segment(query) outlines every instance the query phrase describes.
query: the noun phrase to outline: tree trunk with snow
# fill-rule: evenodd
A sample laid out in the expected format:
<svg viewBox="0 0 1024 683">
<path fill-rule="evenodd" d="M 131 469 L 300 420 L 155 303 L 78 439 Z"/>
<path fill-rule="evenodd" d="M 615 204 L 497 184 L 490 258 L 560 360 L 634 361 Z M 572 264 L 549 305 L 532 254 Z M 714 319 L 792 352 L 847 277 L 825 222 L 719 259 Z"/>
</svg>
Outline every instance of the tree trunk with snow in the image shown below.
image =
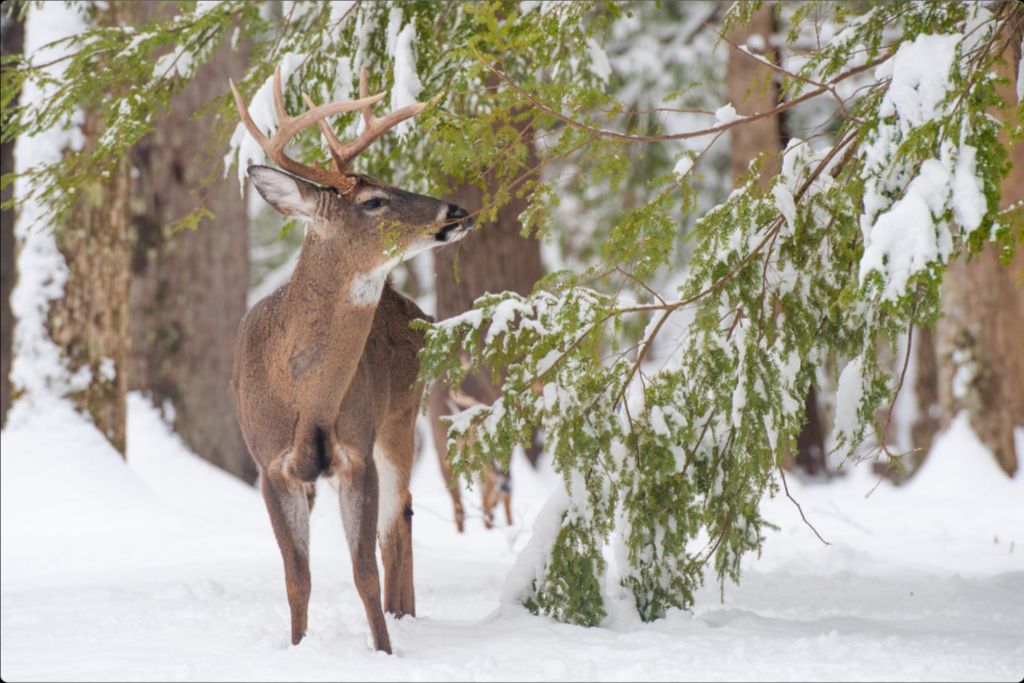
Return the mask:
<svg viewBox="0 0 1024 683">
<path fill-rule="evenodd" d="M 51 338 L 63 351 L 66 367 L 73 375 L 88 367 L 89 381 L 84 388 L 69 395 L 77 407 L 89 415 L 97 427 L 120 453 L 126 453 L 126 411 L 129 297 L 131 244 L 128 220 L 129 190 L 128 164 L 121 159 L 103 176 L 86 178 L 75 188 L 77 199 L 64 222 L 55 232 L 57 246 L 67 265 L 68 274 L 63 297 L 52 301 L 47 322 Z M 95 116 L 87 111 L 82 129 L 87 147 L 99 139 L 102 132 Z"/>
<path fill-rule="evenodd" d="M 1011 476 L 1017 471 L 1021 454 L 1015 450 L 1014 427 L 1024 427 L 1024 288 L 1024 255 L 1018 247 L 1015 259 L 1007 266 L 1000 263 L 997 249 L 987 244 L 985 249 L 971 260 L 951 264 L 943 283 L 943 318 L 937 326 L 940 400 L 944 427 L 962 410 L 967 410 L 973 430 L 992 452 L 1000 467 Z M 1002 185 L 1002 203 L 1004 207 L 1024 200 L 1024 145 L 1004 139 L 1013 168 Z M 1009 79 L 1009 84 L 1002 86 L 1002 96 L 1011 104 L 1017 101 L 1015 86 L 1018 66 L 1020 62 L 1021 30 L 1019 25 L 1015 36 L 1009 36 L 1005 70 L 1001 75 Z M 1000 117 L 1013 117 L 1008 107 Z"/>
<path fill-rule="evenodd" d="M 0 303 L 3 307 L 0 311 L 0 426 L 5 423 L 8 410 L 11 404 L 11 387 L 10 376 L 14 321 L 11 309 L 10 298 L 17 277 L 16 270 L 14 229 L 15 216 L 13 209 L 3 209 L 0 218 Z M 13 11 L 10 16 L 4 16 L 0 25 L 0 41 L 3 56 L 21 55 L 23 48 L 24 26 Z M 5 175 L 14 172 L 14 151 L 15 141 L 11 139 L 0 146 L 0 174 Z M 0 193 L 0 202 L 7 202 L 12 198 L 14 186 L 12 182 Z"/>
<path fill-rule="evenodd" d="M 731 130 L 730 165 L 733 181 L 737 182 L 747 173 L 751 162 L 760 155 L 764 155 L 760 178 L 761 185 L 766 188 L 781 169 L 781 155 L 786 137 L 781 116 L 776 115 L 755 120 Z M 726 75 L 728 97 L 738 114 L 749 115 L 772 109 L 779 104 L 780 93 L 772 69 L 759 64 L 757 60 L 729 47 Z M 798 438 L 793 464 L 810 474 L 825 473 L 824 433 L 816 388 L 811 386 L 805 400 L 806 422 Z M 774 63 L 778 63 L 778 55 L 770 46 L 770 42 L 777 29 L 773 6 L 767 4 L 752 15 L 751 21 L 731 33 L 729 39 L 738 45 L 746 45 L 750 51 Z"/>
<path fill-rule="evenodd" d="M 222 177 L 219 158 L 209 156 L 215 120 L 210 114 L 194 121 L 191 116 L 212 99 L 222 94 L 228 75 L 238 79 L 246 66 L 247 54 L 225 44 L 178 96 L 150 134 L 135 147 L 132 159 L 137 170 L 132 217 L 136 234 L 132 265 L 130 388 L 146 391 L 157 407 L 171 406 L 175 430 L 196 454 L 250 483 L 255 481 L 257 473 L 236 423 L 234 397 L 230 386 L 234 345 L 239 321 L 245 312 L 249 277 L 248 220 L 244 198 L 239 195 L 235 179 Z M 174 222 L 192 212 L 199 205 L 214 215 L 201 219 L 195 230 L 173 230 Z M 160 8 L 145 3 L 133 7 L 136 20 L 154 17 Z"/>
</svg>

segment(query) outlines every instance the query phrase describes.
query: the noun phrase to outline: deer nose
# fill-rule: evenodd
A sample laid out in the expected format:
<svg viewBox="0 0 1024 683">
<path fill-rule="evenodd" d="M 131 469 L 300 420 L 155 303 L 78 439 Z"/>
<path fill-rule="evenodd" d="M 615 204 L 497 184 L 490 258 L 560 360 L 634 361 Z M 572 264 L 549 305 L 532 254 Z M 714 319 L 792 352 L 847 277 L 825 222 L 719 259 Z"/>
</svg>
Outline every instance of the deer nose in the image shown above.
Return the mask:
<svg viewBox="0 0 1024 683">
<path fill-rule="evenodd" d="M 447 221 L 460 221 L 469 215 L 466 210 L 453 204 L 449 204 L 446 217 Z"/>
</svg>

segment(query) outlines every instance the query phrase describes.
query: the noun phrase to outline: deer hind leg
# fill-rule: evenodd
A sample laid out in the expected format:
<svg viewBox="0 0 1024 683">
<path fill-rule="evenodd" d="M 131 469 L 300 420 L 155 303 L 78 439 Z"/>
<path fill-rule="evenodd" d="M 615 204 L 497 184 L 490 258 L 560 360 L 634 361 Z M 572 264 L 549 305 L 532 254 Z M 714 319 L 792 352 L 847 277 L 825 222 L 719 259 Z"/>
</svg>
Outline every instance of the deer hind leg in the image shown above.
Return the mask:
<svg viewBox="0 0 1024 683">
<path fill-rule="evenodd" d="M 354 581 L 363 604 L 376 650 L 392 653 L 381 604 L 380 583 L 376 555 L 376 543 L 378 495 L 377 475 L 370 449 L 366 449 L 355 457 L 342 458 L 342 462 L 337 468 L 339 476 L 339 500 L 343 524 L 351 556 Z"/>
<path fill-rule="evenodd" d="M 511 507 L 511 479 L 510 474 L 506 474 L 501 480 L 499 487 L 500 493 L 500 498 L 502 499 L 507 525 L 511 526 L 513 522 Z"/>
<path fill-rule="evenodd" d="M 507 525 L 512 526 L 511 499 L 511 481 L 510 464 L 508 467 L 502 466 L 497 460 L 492 460 L 490 474 L 493 479 L 494 499 L 494 506 L 499 501 L 502 503 L 504 510 Z"/>
<path fill-rule="evenodd" d="M 490 529 L 494 528 L 494 515 L 493 510 L 497 503 L 498 499 L 498 490 L 496 478 L 496 474 L 493 468 L 488 468 L 481 477 L 482 482 L 482 511 L 485 528 Z"/>
<path fill-rule="evenodd" d="M 441 423 L 439 418 L 450 413 L 446 403 L 447 389 L 439 383 L 435 383 L 432 388 L 428 403 L 428 412 L 431 425 L 431 430 L 443 477 L 447 488 L 453 502 L 455 524 L 459 533 L 464 532 L 464 509 L 462 503 L 459 482 L 454 476 L 447 458 L 447 428 Z"/>
<path fill-rule="evenodd" d="M 273 530 L 283 558 L 287 593 L 291 616 L 291 643 L 296 646 L 306 633 L 311 583 L 308 552 L 309 542 L 309 508 L 305 485 L 289 480 L 278 469 L 261 472 L 260 486 L 270 518 Z"/>
<path fill-rule="evenodd" d="M 415 412 L 408 411 L 388 420 L 374 449 L 374 459 L 378 474 L 380 495 L 378 525 L 378 535 L 383 559 L 385 583 L 384 600 L 385 610 L 397 617 L 408 615 L 415 616 L 415 599 L 413 578 L 412 523 L 413 510 L 409 485 L 414 449 Z"/>
</svg>

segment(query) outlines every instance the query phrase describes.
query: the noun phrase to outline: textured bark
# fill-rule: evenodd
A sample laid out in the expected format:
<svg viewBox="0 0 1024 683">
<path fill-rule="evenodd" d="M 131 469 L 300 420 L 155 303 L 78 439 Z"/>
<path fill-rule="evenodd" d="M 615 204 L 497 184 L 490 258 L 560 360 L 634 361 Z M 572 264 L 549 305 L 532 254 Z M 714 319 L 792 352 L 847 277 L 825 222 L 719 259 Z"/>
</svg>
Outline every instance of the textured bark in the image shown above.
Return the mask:
<svg viewBox="0 0 1024 683">
<path fill-rule="evenodd" d="M 809 389 L 805 398 L 805 411 L 806 421 L 797 439 L 797 452 L 794 458 L 794 465 L 811 475 L 826 474 L 824 439 L 824 434 L 818 401 L 818 392 L 812 384 Z"/>
<path fill-rule="evenodd" d="M 1010 266 L 1000 264 L 995 247 L 988 246 L 970 261 L 961 260 L 950 265 L 943 284 L 943 317 L 937 328 L 940 379 L 939 383 L 943 422 L 946 426 L 962 409 L 967 411 L 973 428 L 983 443 L 990 449 L 1001 468 L 1010 476 L 1017 471 L 1021 454 L 1015 452 L 1014 427 L 1024 425 L 1024 260 L 1020 248 Z M 1024 200 L 1024 144 L 1012 145 L 1004 138 L 1013 168 L 1001 187 L 1003 207 Z M 1010 103 L 1017 101 L 1014 86 L 1020 55 L 1021 33 L 1018 25 L 1017 35 L 1010 37 L 1006 58 L 1008 63 L 1002 75 L 1011 81 L 1002 91 L 1003 97 Z M 1000 117 L 1013 115 L 1005 110 Z"/>
<path fill-rule="evenodd" d="M 0 218 L 0 309 L 0 425 L 5 423 L 8 410 L 11 404 L 11 391 L 10 376 L 14 322 L 10 302 L 10 296 L 16 281 L 16 261 L 14 233 L 15 213 L 13 209 L 3 209 Z M 13 13 L 4 19 L 0 44 L 3 56 L 20 55 L 23 50 L 23 24 Z M 0 145 L 0 174 L 5 175 L 14 171 L 14 139 Z M 3 189 L 0 202 L 6 202 L 13 197 L 13 182 Z M 5 3 L 4 11 L 12 9 Z"/>
<path fill-rule="evenodd" d="M 911 441 L 913 452 L 909 466 L 912 473 L 924 460 L 941 425 L 939 417 L 939 369 L 936 348 L 935 334 L 928 328 L 917 328 L 914 334 L 914 352 L 916 361 L 916 373 L 914 392 L 919 413 L 911 426 Z"/>
<path fill-rule="evenodd" d="M 766 189 L 781 169 L 781 154 L 787 140 L 782 117 L 777 115 L 751 121 L 731 130 L 730 165 L 733 182 L 737 182 L 748 172 L 750 163 L 760 155 L 764 155 L 759 182 Z M 730 47 L 728 57 L 726 79 L 728 97 L 738 114 L 749 115 L 769 110 L 778 105 L 780 93 L 773 71 L 749 56 Z M 805 399 L 806 423 L 798 436 L 796 454 L 784 461 L 788 467 L 794 465 L 812 475 L 826 473 L 825 459 L 824 432 L 816 388 L 811 386 Z M 756 53 L 750 44 L 752 35 L 759 35 L 766 46 L 777 28 L 772 5 L 768 4 L 754 13 L 749 24 L 741 27 L 731 33 L 729 39 L 740 46 L 746 44 Z M 779 57 L 774 50 L 766 48 L 759 55 L 775 64 Z"/>
<path fill-rule="evenodd" d="M 783 135 L 782 122 L 780 116 L 769 116 L 751 121 L 731 129 L 730 166 L 734 182 L 746 174 L 751 161 L 760 154 L 767 154 L 760 175 L 761 186 L 766 186 L 780 170 L 780 154 L 783 147 Z M 773 109 L 779 103 L 779 89 L 771 70 L 752 58 L 730 47 L 727 60 L 726 83 L 729 100 L 739 115 L 749 115 Z M 753 35 L 759 35 L 766 45 L 777 29 L 772 5 L 767 4 L 752 15 L 750 23 L 730 33 L 729 39 L 739 45 L 747 44 Z M 759 55 L 775 64 L 779 61 L 774 50 L 768 49 Z"/>
<path fill-rule="evenodd" d="M 64 352 L 66 366 L 72 374 L 87 366 L 91 376 L 87 387 L 71 396 L 77 407 L 89 415 L 99 429 L 123 456 L 126 448 L 126 410 L 128 335 L 128 308 L 131 255 L 127 209 L 129 198 L 128 164 L 121 160 L 106 174 L 86 179 L 76 187 L 78 198 L 69 213 L 65 223 L 56 233 L 57 245 L 67 264 L 68 277 L 64 287 L 64 296 L 51 304 L 47 322 L 51 338 Z M 88 145 L 102 134 L 95 116 L 87 112 L 82 129 Z"/>
<path fill-rule="evenodd" d="M 533 286 L 544 274 L 540 256 L 540 243 L 535 239 L 525 239 L 520 234 L 522 226 L 518 218 L 528 205 L 529 197 L 514 197 L 499 210 L 495 223 L 480 223 L 476 230 L 453 247 L 435 252 L 434 257 L 436 276 L 436 319 L 441 320 L 471 310 L 474 300 L 484 294 L 506 291 L 529 294 Z M 478 187 L 466 185 L 449 196 L 446 200 L 473 212 L 482 205 L 483 193 Z M 493 390 L 489 374 L 482 371 L 463 389 L 476 400 L 490 402 L 488 395 L 473 395 L 473 386 L 486 386 Z M 541 451 L 537 434 L 526 452 L 528 458 L 535 466 Z M 432 430 L 444 432 L 445 428 L 437 419 L 440 414 L 431 410 Z M 525 162 L 530 168 L 538 162 L 532 151 Z M 444 392 L 444 388 L 439 385 L 430 390 Z M 458 276 L 456 280 L 456 259 Z"/>
<path fill-rule="evenodd" d="M 220 160 L 207 154 L 214 124 L 212 115 L 193 121 L 193 113 L 223 91 L 228 76 L 241 77 L 247 57 L 244 51 L 232 51 L 226 43 L 208 64 L 203 67 L 157 123 L 155 131 L 135 146 L 133 162 L 138 171 L 135 181 L 132 219 L 137 237 L 132 262 L 130 388 L 146 391 L 157 406 L 173 406 L 174 429 L 196 454 L 250 483 L 255 481 L 257 473 L 237 426 L 233 393 L 230 386 L 233 350 L 239 322 L 246 309 L 246 297 L 249 281 L 248 222 L 245 205 L 233 177 L 224 178 L 216 166 Z M 199 222 L 197 229 L 172 232 L 172 224 L 201 205 L 214 215 Z M 135 15 L 154 14 L 161 9 L 155 2 L 132 6 Z"/>
</svg>

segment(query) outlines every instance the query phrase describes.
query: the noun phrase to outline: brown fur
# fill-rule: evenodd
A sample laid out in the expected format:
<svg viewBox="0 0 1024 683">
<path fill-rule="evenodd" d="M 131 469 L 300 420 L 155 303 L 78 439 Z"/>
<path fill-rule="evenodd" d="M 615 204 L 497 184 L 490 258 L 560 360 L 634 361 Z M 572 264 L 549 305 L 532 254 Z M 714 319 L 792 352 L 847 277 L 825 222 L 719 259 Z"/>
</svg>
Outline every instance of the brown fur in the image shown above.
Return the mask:
<svg viewBox="0 0 1024 683">
<path fill-rule="evenodd" d="M 269 169 L 253 166 L 249 172 L 258 190 L 278 211 L 308 219 L 307 236 L 290 283 L 256 304 L 241 322 L 235 357 L 234 380 L 240 426 L 251 454 L 260 469 L 262 491 L 284 563 L 294 645 L 305 635 L 311 581 L 308 558 L 310 490 L 318 476 L 337 476 L 340 507 L 351 556 L 355 584 L 364 606 L 377 650 L 392 651 L 382 610 L 375 541 L 379 535 L 385 570 L 384 608 L 398 616 L 415 613 L 412 577 L 411 502 L 408 486 L 412 463 L 414 424 L 422 388 L 416 385 L 421 334 L 408 326 L 412 319 L 426 317 L 417 306 L 394 291 L 380 276 L 380 298 L 372 301 L 375 287 L 357 288 L 360 278 L 387 271 L 397 260 L 386 260 L 382 229 L 386 224 L 400 256 L 439 246 L 464 234 L 466 213 L 433 198 L 416 195 L 358 177 L 358 187 L 346 196 Z M 359 208 L 369 198 L 384 197 L 384 207 L 367 211 Z"/>
</svg>

